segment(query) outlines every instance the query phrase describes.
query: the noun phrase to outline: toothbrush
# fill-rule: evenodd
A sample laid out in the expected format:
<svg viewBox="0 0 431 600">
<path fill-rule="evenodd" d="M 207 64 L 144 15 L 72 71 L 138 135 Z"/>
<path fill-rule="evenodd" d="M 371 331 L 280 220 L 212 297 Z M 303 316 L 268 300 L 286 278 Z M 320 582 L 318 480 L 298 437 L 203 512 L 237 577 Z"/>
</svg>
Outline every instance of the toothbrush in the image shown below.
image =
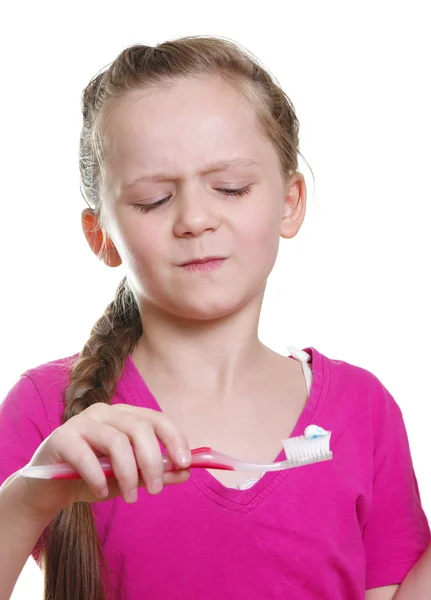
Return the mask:
<svg viewBox="0 0 431 600">
<path fill-rule="evenodd" d="M 333 455 L 329 445 L 331 433 L 315 425 L 310 425 L 305 430 L 304 435 L 283 440 L 283 446 L 288 460 L 267 464 L 253 463 L 237 459 L 207 447 L 196 448 L 191 450 L 192 458 L 190 468 L 205 468 L 223 470 L 252 471 L 278 471 L 320 462 L 332 459 Z M 21 476 L 39 479 L 82 479 L 80 473 L 67 463 L 60 463 L 50 465 L 25 467 L 21 469 Z M 99 457 L 99 462 L 107 478 L 115 477 L 110 459 L 106 457 Z M 166 454 L 162 457 L 164 471 L 171 471 L 180 469 L 170 459 Z"/>
</svg>

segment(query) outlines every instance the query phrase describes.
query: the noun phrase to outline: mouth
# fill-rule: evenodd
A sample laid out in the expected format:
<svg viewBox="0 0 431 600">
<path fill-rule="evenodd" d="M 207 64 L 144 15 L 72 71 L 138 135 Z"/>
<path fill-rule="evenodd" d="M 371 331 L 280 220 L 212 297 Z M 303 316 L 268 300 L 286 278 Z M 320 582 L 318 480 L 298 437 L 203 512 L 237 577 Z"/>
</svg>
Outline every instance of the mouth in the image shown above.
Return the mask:
<svg viewBox="0 0 431 600">
<path fill-rule="evenodd" d="M 179 265 L 182 268 L 188 271 L 202 273 L 210 272 L 221 267 L 226 259 L 225 257 L 208 257 L 201 259 L 194 259 Z"/>
<path fill-rule="evenodd" d="M 223 257 L 211 256 L 206 258 L 198 259 L 193 259 L 184 263 L 180 264 L 179 266 L 183 267 L 191 265 L 198 265 L 207 263 L 213 261 L 221 261 L 226 259 Z"/>
</svg>

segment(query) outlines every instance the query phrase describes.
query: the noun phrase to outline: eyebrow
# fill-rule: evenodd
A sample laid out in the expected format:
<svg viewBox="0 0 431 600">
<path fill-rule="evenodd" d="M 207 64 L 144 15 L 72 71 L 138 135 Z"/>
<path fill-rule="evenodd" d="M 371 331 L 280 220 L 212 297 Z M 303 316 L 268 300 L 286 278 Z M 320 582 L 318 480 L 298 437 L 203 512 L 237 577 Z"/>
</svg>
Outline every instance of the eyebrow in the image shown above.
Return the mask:
<svg viewBox="0 0 431 600">
<path fill-rule="evenodd" d="M 236 159 L 219 161 L 211 165 L 206 166 L 198 175 L 201 175 L 228 170 L 235 167 L 254 167 L 260 165 L 260 163 L 246 158 L 238 158 Z M 141 183 L 159 181 L 173 181 L 175 178 L 165 172 L 160 171 L 155 173 L 142 175 L 129 183 L 122 184 L 122 189 L 129 189 Z"/>
</svg>

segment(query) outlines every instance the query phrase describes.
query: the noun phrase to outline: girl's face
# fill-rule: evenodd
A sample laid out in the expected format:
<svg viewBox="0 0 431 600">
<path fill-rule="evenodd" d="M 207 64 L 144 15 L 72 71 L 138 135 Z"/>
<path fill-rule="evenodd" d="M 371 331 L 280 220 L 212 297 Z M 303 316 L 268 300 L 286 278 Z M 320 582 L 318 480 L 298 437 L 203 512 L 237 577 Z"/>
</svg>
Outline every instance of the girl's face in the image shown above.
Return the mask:
<svg viewBox="0 0 431 600">
<path fill-rule="evenodd" d="M 111 106 L 105 121 L 108 153 L 106 161 L 106 194 L 103 200 L 102 218 L 121 258 L 139 302 L 150 303 L 171 314 L 190 319 L 218 318 L 231 313 L 263 293 L 266 281 L 276 259 L 280 236 L 293 237 L 301 226 L 305 208 L 305 186 L 303 179 L 289 188 L 282 176 L 278 156 L 271 142 L 261 135 L 254 112 L 238 92 L 224 81 L 214 78 L 186 79 L 148 90 L 132 91 Z M 183 264 L 214 257 L 222 260 L 192 267 Z"/>
</svg>

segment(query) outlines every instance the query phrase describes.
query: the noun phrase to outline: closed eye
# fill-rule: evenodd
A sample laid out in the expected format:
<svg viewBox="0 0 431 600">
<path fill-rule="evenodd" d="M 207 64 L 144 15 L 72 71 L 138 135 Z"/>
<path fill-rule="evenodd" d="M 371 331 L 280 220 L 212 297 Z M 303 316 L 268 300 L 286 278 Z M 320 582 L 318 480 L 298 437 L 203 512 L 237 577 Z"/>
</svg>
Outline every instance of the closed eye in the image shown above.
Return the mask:
<svg viewBox="0 0 431 600">
<path fill-rule="evenodd" d="M 240 197 L 251 192 L 251 184 L 242 188 L 236 189 L 224 189 L 216 188 L 216 191 L 219 191 L 229 196 L 238 196 Z M 134 206 L 141 212 L 148 212 L 166 203 L 172 196 L 167 197 L 162 199 L 151 204 L 135 204 Z"/>
<path fill-rule="evenodd" d="M 251 189 L 251 185 L 249 185 L 242 188 L 236 189 L 218 189 L 216 188 L 217 191 L 220 191 L 228 195 L 242 196 L 248 193 L 250 193 Z"/>
</svg>

